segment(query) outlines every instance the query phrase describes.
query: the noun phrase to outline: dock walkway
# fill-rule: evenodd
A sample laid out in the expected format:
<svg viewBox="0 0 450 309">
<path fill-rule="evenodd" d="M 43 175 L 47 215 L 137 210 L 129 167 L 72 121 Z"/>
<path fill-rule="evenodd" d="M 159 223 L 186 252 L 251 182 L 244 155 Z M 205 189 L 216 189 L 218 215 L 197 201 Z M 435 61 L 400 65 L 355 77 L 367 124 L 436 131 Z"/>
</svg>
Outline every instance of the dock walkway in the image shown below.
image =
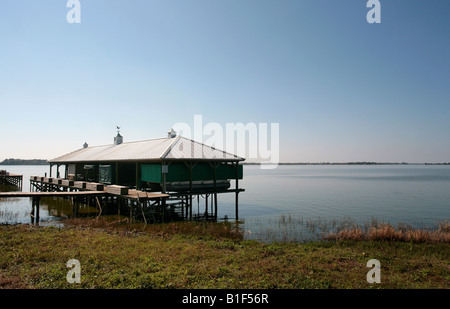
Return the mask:
<svg viewBox="0 0 450 309">
<path fill-rule="evenodd" d="M 0 192 L 0 198 L 19 197 L 32 197 L 30 198 L 39 197 L 63 197 L 80 196 L 84 196 L 103 195 L 107 192 L 103 191 L 88 191 L 66 192 L 19 192 L 15 191 L 17 192 Z"/>
<path fill-rule="evenodd" d="M 130 189 L 128 187 L 112 185 L 106 186 L 104 184 L 70 180 L 66 179 L 35 176 L 30 176 L 30 192 L 15 191 L 9 192 L 0 192 L 0 198 L 32 198 L 32 209 L 30 214 L 33 223 L 39 223 L 40 198 L 55 197 L 70 198 L 74 214 L 77 215 L 79 211 L 80 203 L 87 202 L 87 204 L 97 205 L 101 214 L 103 209 L 107 203 L 107 200 L 114 200 L 120 214 L 120 205 L 123 204 L 129 205 L 130 217 L 133 211 L 133 206 L 141 207 L 144 216 L 143 209 L 148 206 L 155 207 L 165 204 L 165 200 L 170 195 L 160 193 L 148 192 Z"/>
<path fill-rule="evenodd" d="M 131 189 L 125 186 L 109 185 L 105 185 L 100 183 L 96 183 L 81 181 L 75 181 L 59 178 L 52 178 L 36 176 L 30 176 L 30 192 L 33 187 L 39 189 L 39 192 L 34 193 L 52 193 L 56 195 L 50 195 L 51 196 L 77 195 L 72 193 L 78 193 L 78 195 L 114 195 L 130 199 L 157 199 L 170 197 L 168 194 L 149 192 Z M 59 195 L 56 193 L 66 193 Z"/>
</svg>

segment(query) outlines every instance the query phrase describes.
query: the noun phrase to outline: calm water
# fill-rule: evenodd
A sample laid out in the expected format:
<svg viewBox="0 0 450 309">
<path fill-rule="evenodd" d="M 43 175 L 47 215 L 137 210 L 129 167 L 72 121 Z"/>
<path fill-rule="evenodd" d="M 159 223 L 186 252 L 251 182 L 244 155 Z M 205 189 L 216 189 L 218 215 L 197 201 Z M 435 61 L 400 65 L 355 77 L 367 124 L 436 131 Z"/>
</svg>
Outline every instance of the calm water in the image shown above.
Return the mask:
<svg viewBox="0 0 450 309">
<path fill-rule="evenodd" d="M 268 238 L 284 240 L 301 240 L 340 227 L 377 221 L 395 225 L 401 223 L 423 228 L 436 228 L 437 223 L 450 220 L 450 166 L 410 165 L 344 166 L 332 166 L 318 165 L 300 166 L 281 166 L 272 170 L 262 170 L 257 166 L 244 166 L 244 178 L 238 185 L 247 190 L 239 195 L 239 217 L 246 222 L 241 225 L 247 238 L 261 239 Z M 0 199 L 0 223 L 29 223 L 31 203 L 30 198 L 13 199 Z M 64 203 L 58 203 L 58 199 L 44 201 L 41 211 L 41 222 L 50 224 L 60 216 L 66 216 L 71 209 L 64 210 Z M 49 172 L 49 166 L 0 166 L 12 173 L 24 175 L 23 191 L 29 191 L 29 179 L 31 175 L 43 175 Z M 219 217 L 234 217 L 234 194 L 219 194 Z"/>
</svg>

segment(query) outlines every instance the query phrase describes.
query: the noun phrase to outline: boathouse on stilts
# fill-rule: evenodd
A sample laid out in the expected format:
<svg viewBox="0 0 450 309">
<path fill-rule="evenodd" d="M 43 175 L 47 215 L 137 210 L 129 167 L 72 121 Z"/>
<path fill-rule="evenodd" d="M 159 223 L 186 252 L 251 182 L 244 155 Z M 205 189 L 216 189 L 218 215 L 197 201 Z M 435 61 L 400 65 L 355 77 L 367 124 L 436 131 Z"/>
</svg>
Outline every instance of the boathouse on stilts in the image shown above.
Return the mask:
<svg viewBox="0 0 450 309">
<path fill-rule="evenodd" d="M 139 201 L 152 194 L 160 194 L 168 197 L 158 200 L 159 213 L 165 213 L 164 218 L 169 216 L 169 220 L 218 220 L 218 194 L 225 193 L 235 194 L 235 220 L 239 219 L 238 205 L 239 193 L 245 190 L 239 187 L 239 182 L 243 177 L 243 168 L 240 163 L 245 159 L 176 134 L 172 129 L 166 137 L 132 142 L 124 142 L 119 132 L 115 138 L 113 144 L 101 146 L 90 146 L 86 144 L 78 150 L 48 161 L 50 165 L 50 178 L 54 177 L 75 183 L 85 182 L 102 185 L 102 189 L 115 189 L 126 188 L 132 192 L 141 192 L 137 199 Z M 158 211 L 152 209 L 151 198 L 146 209 L 153 214 L 143 218 L 157 218 L 153 215 Z M 130 214 L 136 205 L 131 198 Z M 33 186 L 41 186 L 43 182 L 33 182 Z"/>
</svg>

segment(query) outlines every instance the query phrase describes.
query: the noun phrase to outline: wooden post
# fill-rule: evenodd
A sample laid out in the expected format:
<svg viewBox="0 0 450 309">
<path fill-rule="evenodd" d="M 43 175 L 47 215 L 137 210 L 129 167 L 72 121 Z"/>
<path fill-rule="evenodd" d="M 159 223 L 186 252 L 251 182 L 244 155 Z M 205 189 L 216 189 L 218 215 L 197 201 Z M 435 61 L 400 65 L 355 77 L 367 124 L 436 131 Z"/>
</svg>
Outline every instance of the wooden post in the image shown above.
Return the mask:
<svg viewBox="0 0 450 309">
<path fill-rule="evenodd" d="M 193 170 L 193 166 L 191 161 L 189 164 L 190 179 L 189 182 L 189 190 L 190 208 L 190 219 L 192 222 L 192 186 Z"/>
<path fill-rule="evenodd" d="M 239 173 L 238 164 L 240 163 L 236 162 L 235 166 L 236 170 L 236 180 L 235 203 L 235 219 L 237 222 L 239 218 L 238 211 L 238 192 L 239 194 L 238 188 L 239 190 L 238 183 Z"/>
<path fill-rule="evenodd" d="M 121 199 L 122 198 L 118 197 L 115 199 L 117 200 L 118 216 L 118 221 L 120 218 L 120 211 L 121 203 Z"/>
<path fill-rule="evenodd" d="M 207 221 L 208 217 L 208 195 L 206 192 L 205 197 L 205 218 Z"/>
<path fill-rule="evenodd" d="M 34 224 L 35 220 L 34 220 L 35 218 L 35 214 L 34 216 L 35 210 L 35 200 L 36 199 L 32 198 L 32 207 L 30 215 L 31 220 L 31 224 Z"/>
<path fill-rule="evenodd" d="M 187 194 L 186 199 L 186 219 L 189 219 L 190 217 L 189 213 L 190 209 L 190 205 L 191 197 L 193 196 L 188 196 Z"/>
<path fill-rule="evenodd" d="M 39 225 L 40 215 L 40 197 L 36 197 L 35 199 L 36 211 L 36 224 Z"/>
<path fill-rule="evenodd" d="M 217 196 L 217 192 L 215 192 L 214 195 L 214 215 L 216 221 L 218 217 L 218 207 Z"/>
<path fill-rule="evenodd" d="M 164 198 L 162 201 L 162 223 L 166 222 L 165 221 L 165 215 L 166 201 Z"/>
<path fill-rule="evenodd" d="M 72 196 L 71 198 L 72 210 L 74 216 L 77 217 L 78 213 L 78 199 Z"/>
<path fill-rule="evenodd" d="M 181 215 L 184 220 L 185 218 L 184 216 L 185 212 L 185 205 L 187 205 L 187 195 L 185 200 L 184 196 L 179 197 L 181 198 Z M 186 213 L 186 218 L 187 216 L 187 211 Z"/>
<path fill-rule="evenodd" d="M 210 213 L 213 218 L 214 218 L 214 208 L 213 210 L 214 204 L 214 194 L 211 194 L 211 204 L 210 202 L 211 207 L 211 211 Z"/>
<path fill-rule="evenodd" d="M 141 208 L 141 212 L 146 226 L 147 222 L 144 210 L 144 206 L 147 202 L 147 201 L 145 198 L 143 203 L 142 204 L 139 198 L 138 196 L 138 204 Z"/>
<path fill-rule="evenodd" d="M 217 201 L 217 171 L 216 173 L 217 167 L 217 163 L 215 163 L 213 164 L 214 172 L 214 216 L 217 221 L 218 208 Z"/>
<path fill-rule="evenodd" d="M 30 215 L 31 219 L 31 223 L 34 224 L 39 225 L 40 213 L 40 205 L 39 200 L 40 202 L 40 197 L 33 197 L 32 200 L 32 209 Z"/>
<path fill-rule="evenodd" d="M 97 204 L 97 208 L 98 206 L 99 212 L 97 218 L 100 217 L 101 213 L 102 213 L 102 209 L 101 204 L 98 198 L 99 197 L 95 197 L 96 202 Z"/>
<path fill-rule="evenodd" d="M 200 213 L 199 202 L 200 194 L 197 194 L 197 213 L 199 219 Z"/>
<path fill-rule="evenodd" d="M 188 195 L 187 203 L 188 201 L 187 208 L 187 212 L 186 219 L 191 220 L 192 220 L 192 195 L 190 195 L 189 197 Z"/>
<path fill-rule="evenodd" d="M 131 201 L 131 203 L 129 207 L 130 211 L 130 219 L 129 223 L 131 224 L 133 220 L 133 201 Z M 127 200 L 127 205 L 129 202 L 129 200 Z"/>
</svg>

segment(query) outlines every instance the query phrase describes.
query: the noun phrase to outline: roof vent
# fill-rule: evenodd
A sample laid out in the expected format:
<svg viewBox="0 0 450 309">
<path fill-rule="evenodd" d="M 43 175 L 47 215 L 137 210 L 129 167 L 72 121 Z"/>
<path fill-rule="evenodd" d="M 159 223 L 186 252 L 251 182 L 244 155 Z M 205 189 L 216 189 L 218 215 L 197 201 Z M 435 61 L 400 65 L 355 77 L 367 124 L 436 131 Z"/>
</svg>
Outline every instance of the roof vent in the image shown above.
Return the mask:
<svg viewBox="0 0 450 309">
<path fill-rule="evenodd" d="M 88 146 L 87 142 L 86 141 L 83 145 L 83 148 L 87 148 Z"/>
<path fill-rule="evenodd" d="M 122 144 L 123 142 L 123 138 L 120 134 L 119 131 L 120 133 L 120 128 L 119 126 L 115 126 L 117 127 L 117 135 L 118 136 L 114 137 L 114 144 L 117 145 Z"/>
<path fill-rule="evenodd" d="M 176 133 L 173 129 L 173 127 L 168 133 L 168 138 L 174 138 L 178 135 Z"/>
</svg>

